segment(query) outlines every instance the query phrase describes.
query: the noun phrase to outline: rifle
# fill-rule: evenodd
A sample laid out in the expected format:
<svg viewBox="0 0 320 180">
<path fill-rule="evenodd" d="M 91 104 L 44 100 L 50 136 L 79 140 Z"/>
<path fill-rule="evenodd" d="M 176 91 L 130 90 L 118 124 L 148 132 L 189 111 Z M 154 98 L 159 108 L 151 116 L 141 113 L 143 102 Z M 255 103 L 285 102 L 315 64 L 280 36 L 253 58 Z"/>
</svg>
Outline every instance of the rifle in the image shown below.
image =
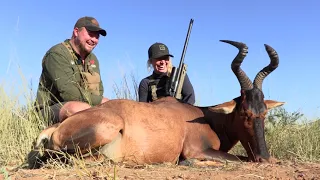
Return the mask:
<svg viewBox="0 0 320 180">
<path fill-rule="evenodd" d="M 190 21 L 187 34 L 185 41 L 184 46 L 181 57 L 179 65 L 177 69 L 173 65 L 172 69 L 171 74 L 169 81 L 169 88 L 168 93 L 169 91 L 170 96 L 174 97 L 178 99 L 181 99 L 181 93 L 183 84 L 187 69 L 187 65 L 184 63 L 184 59 L 187 48 L 190 35 L 194 19 L 190 19 Z"/>
</svg>

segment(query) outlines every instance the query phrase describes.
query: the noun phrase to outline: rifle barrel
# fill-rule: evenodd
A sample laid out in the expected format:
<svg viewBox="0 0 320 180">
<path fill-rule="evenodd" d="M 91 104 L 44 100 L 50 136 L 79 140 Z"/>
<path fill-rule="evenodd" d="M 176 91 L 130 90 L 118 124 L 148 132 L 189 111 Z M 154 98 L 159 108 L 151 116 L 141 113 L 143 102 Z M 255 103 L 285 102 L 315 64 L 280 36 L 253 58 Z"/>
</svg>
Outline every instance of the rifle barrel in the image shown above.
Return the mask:
<svg viewBox="0 0 320 180">
<path fill-rule="evenodd" d="M 191 18 L 189 24 L 187 35 L 185 41 L 184 46 L 181 57 L 179 65 L 177 70 L 178 70 L 177 74 L 177 78 L 181 78 L 180 77 L 181 71 L 182 71 L 182 67 L 184 62 L 184 58 L 186 53 L 187 48 L 190 36 L 190 34 L 191 32 L 194 19 Z M 174 88 L 174 92 L 176 93 L 177 87 L 176 85 Z M 176 82 L 180 80 L 178 79 L 177 80 Z"/>
</svg>

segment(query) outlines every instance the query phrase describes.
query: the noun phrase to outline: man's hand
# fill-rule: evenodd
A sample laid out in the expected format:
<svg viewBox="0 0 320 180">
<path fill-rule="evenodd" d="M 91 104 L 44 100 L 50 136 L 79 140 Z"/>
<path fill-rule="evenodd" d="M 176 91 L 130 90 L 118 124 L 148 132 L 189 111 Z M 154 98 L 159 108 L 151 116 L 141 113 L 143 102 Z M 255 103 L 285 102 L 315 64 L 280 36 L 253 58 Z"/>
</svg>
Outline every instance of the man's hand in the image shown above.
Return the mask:
<svg viewBox="0 0 320 180">
<path fill-rule="evenodd" d="M 108 101 L 109 101 L 109 99 L 105 97 L 104 96 L 100 104 L 102 104 Z"/>
</svg>

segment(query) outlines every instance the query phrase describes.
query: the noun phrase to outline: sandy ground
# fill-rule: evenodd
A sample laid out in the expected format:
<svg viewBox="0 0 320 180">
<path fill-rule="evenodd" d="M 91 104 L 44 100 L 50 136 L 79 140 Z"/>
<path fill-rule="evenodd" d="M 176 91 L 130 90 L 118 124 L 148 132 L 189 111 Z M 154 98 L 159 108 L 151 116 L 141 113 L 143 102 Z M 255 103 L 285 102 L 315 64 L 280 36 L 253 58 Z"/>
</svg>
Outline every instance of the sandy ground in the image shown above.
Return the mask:
<svg viewBox="0 0 320 180">
<path fill-rule="evenodd" d="M 302 180 L 307 179 L 316 180 L 320 180 L 320 163 L 305 163 L 283 162 L 283 161 L 276 164 L 243 163 L 231 164 L 210 164 L 210 166 L 204 164 L 204 167 L 186 166 L 178 166 L 165 164 L 159 165 L 152 165 L 136 167 L 127 167 L 123 165 L 110 166 L 106 164 L 104 165 L 84 166 L 86 167 L 76 166 L 63 168 L 59 167 L 52 168 L 48 167 L 34 170 L 24 169 L 23 168 L 15 169 L 7 167 L 3 167 L 1 172 L 0 179 L 6 179 L 8 176 L 11 180 L 26 179 L 30 180 L 51 179 L 63 180 L 66 179 L 126 179 L 143 179 L 147 180 L 152 179 L 179 180 L 188 179 L 199 179 L 203 180 L 210 179 L 276 179 L 297 179 Z"/>
</svg>

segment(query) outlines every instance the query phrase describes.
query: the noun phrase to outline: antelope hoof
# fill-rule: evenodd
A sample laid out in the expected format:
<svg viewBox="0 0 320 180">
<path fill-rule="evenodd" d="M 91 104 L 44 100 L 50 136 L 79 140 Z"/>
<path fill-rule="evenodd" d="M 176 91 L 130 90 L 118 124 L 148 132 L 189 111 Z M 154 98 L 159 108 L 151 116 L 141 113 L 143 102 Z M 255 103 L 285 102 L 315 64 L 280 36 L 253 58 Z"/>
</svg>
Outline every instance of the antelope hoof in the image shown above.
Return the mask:
<svg viewBox="0 0 320 180">
<path fill-rule="evenodd" d="M 272 164 L 275 164 L 279 162 L 279 160 L 273 157 L 270 157 L 267 161 Z"/>
<path fill-rule="evenodd" d="M 277 163 L 278 161 L 276 158 L 270 157 L 267 159 L 260 157 L 261 156 L 256 156 L 256 162 L 264 163 L 268 163 L 273 164 Z"/>
<path fill-rule="evenodd" d="M 185 166 L 194 166 L 196 160 L 194 159 L 184 159 L 186 160 L 179 161 L 178 165 Z"/>
</svg>

